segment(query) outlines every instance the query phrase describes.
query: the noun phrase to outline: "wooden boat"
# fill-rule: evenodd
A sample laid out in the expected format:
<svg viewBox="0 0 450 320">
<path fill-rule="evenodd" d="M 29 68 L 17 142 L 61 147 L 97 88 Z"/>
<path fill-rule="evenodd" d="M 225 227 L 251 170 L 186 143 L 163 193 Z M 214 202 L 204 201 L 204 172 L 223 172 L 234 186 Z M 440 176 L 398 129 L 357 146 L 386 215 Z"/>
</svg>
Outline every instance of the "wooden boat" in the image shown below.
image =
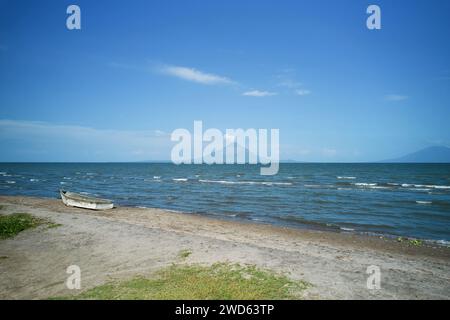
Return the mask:
<svg viewBox="0 0 450 320">
<path fill-rule="evenodd" d="M 91 197 L 83 195 L 76 193 L 60 190 L 60 194 L 63 202 L 66 206 L 76 207 L 95 210 L 105 210 L 113 208 L 113 204 L 110 200 Z"/>
</svg>

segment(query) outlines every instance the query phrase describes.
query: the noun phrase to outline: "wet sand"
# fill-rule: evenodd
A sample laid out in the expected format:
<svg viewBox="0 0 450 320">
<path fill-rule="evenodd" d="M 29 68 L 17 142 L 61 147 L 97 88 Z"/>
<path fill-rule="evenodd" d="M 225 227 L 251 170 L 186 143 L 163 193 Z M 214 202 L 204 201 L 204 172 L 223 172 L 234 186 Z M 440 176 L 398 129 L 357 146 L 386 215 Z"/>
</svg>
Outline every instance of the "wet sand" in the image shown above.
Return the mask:
<svg viewBox="0 0 450 320">
<path fill-rule="evenodd" d="M 0 299 L 43 299 L 53 296 L 76 294 L 76 290 L 67 289 L 65 283 L 68 276 L 65 269 L 72 264 L 81 267 L 81 290 L 85 290 L 112 280 L 125 279 L 138 275 L 151 276 L 156 270 L 174 263 L 196 263 L 207 264 L 226 261 L 244 264 L 253 264 L 285 274 L 293 279 L 302 279 L 313 285 L 303 293 L 305 299 L 450 299 L 450 248 L 431 245 L 416 246 L 390 239 L 352 234 L 292 229 L 260 224 L 219 220 L 197 215 L 178 213 L 164 210 L 121 207 L 102 212 L 65 207 L 60 200 L 40 198 L 0 196 L 1 214 L 23 212 L 49 219 L 62 226 L 51 228 L 43 226 L 22 232 L 12 239 L 0 240 Z M 381 270 L 381 290 L 367 290 L 367 266 L 378 265 Z M 188 250 L 193 253 L 186 258 L 180 258 L 180 250 Z"/>
</svg>

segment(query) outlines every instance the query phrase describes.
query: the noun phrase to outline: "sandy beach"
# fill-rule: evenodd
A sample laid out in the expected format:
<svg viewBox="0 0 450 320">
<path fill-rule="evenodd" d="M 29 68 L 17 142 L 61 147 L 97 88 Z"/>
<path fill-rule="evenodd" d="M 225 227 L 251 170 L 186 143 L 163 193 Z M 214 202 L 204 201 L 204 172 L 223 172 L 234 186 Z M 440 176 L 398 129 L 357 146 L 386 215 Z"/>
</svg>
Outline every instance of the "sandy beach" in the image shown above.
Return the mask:
<svg viewBox="0 0 450 320">
<path fill-rule="evenodd" d="M 66 268 L 71 265 L 79 265 L 82 273 L 82 291 L 114 280 L 127 279 L 137 275 L 150 276 L 157 270 L 173 263 L 208 264 L 227 261 L 243 264 L 252 264 L 284 274 L 293 279 L 307 281 L 312 285 L 304 293 L 304 299 L 450 299 L 450 248 L 428 245 L 414 246 L 409 243 L 383 238 L 353 234 L 292 229 L 259 224 L 218 220 L 202 216 L 155 209 L 120 207 L 104 212 L 65 207 L 60 200 L 28 197 L 0 196 L 1 214 L 22 212 L 48 219 L 61 226 L 54 228 L 40 227 L 24 231 L 10 239 L 0 240 L 0 299 L 42 299 L 79 293 L 66 288 Z M 366 285 L 367 277 L 366 270 L 371 264 L 381 268 L 381 290 L 369 290 Z M 193 252 L 185 259 L 181 259 L 179 254 L 182 249 Z"/>
</svg>

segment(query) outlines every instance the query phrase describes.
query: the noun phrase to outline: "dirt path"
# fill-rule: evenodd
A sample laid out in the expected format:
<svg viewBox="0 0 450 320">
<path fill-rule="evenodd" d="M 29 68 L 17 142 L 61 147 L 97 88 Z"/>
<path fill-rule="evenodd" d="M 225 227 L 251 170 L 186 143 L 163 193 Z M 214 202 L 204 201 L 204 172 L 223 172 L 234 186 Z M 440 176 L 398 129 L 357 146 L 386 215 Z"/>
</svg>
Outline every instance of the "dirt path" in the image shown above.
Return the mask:
<svg viewBox="0 0 450 320">
<path fill-rule="evenodd" d="M 175 213 L 157 209 L 117 208 L 106 213 L 65 207 L 59 200 L 24 197 L 12 197 L 0 196 L 1 214 L 24 212 L 47 218 L 63 226 L 49 229 L 44 226 L 23 232 L 14 238 L 0 241 L 0 299 L 39 299 L 76 293 L 65 286 L 66 268 L 71 265 L 79 265 L 82 275 L 82 291 L 113 279 L 129 278 L 135 275 L 148 275 L 160 268 L 173 263 L 209 263 L 225 261 L 254 264 L 288 274 L 292 279 L 303 279 L 314 285 L 305 292 L 306 299 L 450 299 L 450 248 L 428 246 L 416 247 L 390 240 L 355 235 L 299 230 L 262 225 L 222 221 L 194 215 Z M 381 270 L 381 290 L 368 290 L 366 268 L 371 265 L 379 266 Z M 178 255 L 184 249 L 193 251 L 185 260 Z"/>
</svg>

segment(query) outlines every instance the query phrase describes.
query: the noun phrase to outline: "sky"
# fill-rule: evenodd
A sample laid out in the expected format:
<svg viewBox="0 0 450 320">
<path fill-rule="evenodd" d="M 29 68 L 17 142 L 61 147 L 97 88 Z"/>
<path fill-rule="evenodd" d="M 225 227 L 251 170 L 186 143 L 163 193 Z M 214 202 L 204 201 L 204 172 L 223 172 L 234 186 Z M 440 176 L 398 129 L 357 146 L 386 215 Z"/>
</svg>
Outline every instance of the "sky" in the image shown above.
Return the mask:
<svg viewBox="0 0 450 320">
<path fill-rule="evenodd" d="M 192 132 L 194 120 L 202 120 L 204 128 L 233 129 L 280 129 L 280 158 L 287 160 L 333 162 L 377 161 L 394 158 L 433 145 L 450 146 L 450 0 L 425 1 L 298 0 L 200 1 L 104 1 L 66 0 L 52 1 L 0 1 L 0 161 L 124 161 L 169 160 L 173 144 L 169 136 L 175 129 L 186 128 Z M 381 9 L 381 30 L 370 30 L 366 27 L 367 7 L 376 3 Z M 81 30 L 67 30 L 67 6 L 77 4 L 81 10 Z"/>
</svg>

